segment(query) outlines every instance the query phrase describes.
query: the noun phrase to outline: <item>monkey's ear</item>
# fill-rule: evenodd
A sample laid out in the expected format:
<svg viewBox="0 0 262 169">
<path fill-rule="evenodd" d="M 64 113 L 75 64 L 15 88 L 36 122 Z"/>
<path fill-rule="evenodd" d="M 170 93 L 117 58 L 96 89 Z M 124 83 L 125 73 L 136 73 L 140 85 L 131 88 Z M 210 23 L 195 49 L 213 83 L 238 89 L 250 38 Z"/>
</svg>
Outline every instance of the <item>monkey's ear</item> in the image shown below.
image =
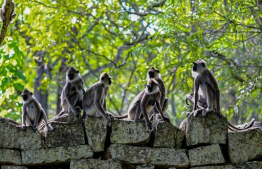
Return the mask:
<svg viewBox="0 0 262 169">
<path fill-rule="evenodd" d="M 205 67 L 205 63 L 202 63 L 202 66 Z"/>
</svg>

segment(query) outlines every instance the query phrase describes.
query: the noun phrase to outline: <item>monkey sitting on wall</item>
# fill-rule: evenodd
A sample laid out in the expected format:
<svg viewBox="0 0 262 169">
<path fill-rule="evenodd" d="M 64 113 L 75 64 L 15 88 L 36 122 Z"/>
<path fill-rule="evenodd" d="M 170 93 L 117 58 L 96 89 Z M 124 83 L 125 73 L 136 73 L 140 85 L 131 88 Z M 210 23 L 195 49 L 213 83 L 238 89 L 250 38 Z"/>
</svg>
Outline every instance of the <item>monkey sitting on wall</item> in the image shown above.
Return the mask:
<svg viewBox="0 0 262 169">
<path fill-rule="evenodd" d="M 36 130 L 41 121 L 44 120 L 45 122 L 45 126 L 46 126 L 48 131 L 52 131 L 53 129 L 51 125 L 47 123 L 47 116 L 41 105 L 36 99 L 33 95 L 33 93 L 29 91 L 29 90 L 25 88 L 22 94 L 23 99 L 22 118 L 22 130 L 25 130 L 26 127 L 31 126 L 32 126 L 33 130 Z"/>
<path fill-rule="evenodd" d="M 149 115 L 153 109 L 155 104 L 162 117 L 162 119 L 166 120 L 170 120 L 168 118 L 163 115 L 162 108 L 160 104 L 161 93 L 159 90 L 158 83 L 155 79 L 151 79 L 149 80 L 148 80 L 146 88 L 141 92 L 137 95 L 131 103 L 128 110 L 128 114 L 121 116 L 115 116 L 114 118 L 118 119 L 122 119 L 128 117 L 128 119 L 130 119 L 136 121 L 136 122 L 145 121 L 147 128 L 151 130 L 152 128 L 152 124 L 150 120 L 149 122 Z M 141 113 L 142 110 L 142 115 Z"/>
<path fill-rule="evenodd" d="M 99 81 L 92 85 L 85 93 L 83 97 L 82 104 L 84 110 L 87 116 L 98 117 L 102 117 L 106 119 L 108 123 L 109 127 L 111 124 L 111 119 L 112 115 L 107 112 L 106 103 L 106 98 L 108 93 L 109 87 L 111 84 L 111 77 L 105 72 L 101 74 L 100 77 Z"/>
<path fill-rule="evenodd" d="M 197 62 L 193 62 L 192 74 L 194 78 L 194 93 L 188 94 L 186 97 L 186 104 L 188 99 L 193 105 L 194 116 L 196 116 L 198 107 L 202 109 L 202 116 L 205 116 L 208 112 L 215 111 L 220 117 L 224 117 L 220 110 L 220 92 L 218 86 L 218 84 L 214 76 L 207 67 L 207 65 L 205 61 L 201 59 L 200 58 Z M 229 129 L 231 130 L 235 129 L 236 130 L 244 130 L 250 128 L 253 124 L 255 120 L 253 118 L 249 125 L 245 126 L 245 128 L 241 129 L 234 126 L 230 123 L 228 122 Z"/>
<path fill-rule="evenodd" d="M 73 67 L 71 67 L 67 70 L 66 75 L 66 83 L 64 87 L 63 88 L 61 95 L 61 101 L 62 111 L 58 114 L 60 115 L 66 113 L 70 114 L 71 110 L 73 112 L 75 116 L 79 117 L 82 107 L 82 100 L 85 92 L 83 87 L 83 83 L 84 83 L 80 75 L 78 70 Z"/>
</svg>

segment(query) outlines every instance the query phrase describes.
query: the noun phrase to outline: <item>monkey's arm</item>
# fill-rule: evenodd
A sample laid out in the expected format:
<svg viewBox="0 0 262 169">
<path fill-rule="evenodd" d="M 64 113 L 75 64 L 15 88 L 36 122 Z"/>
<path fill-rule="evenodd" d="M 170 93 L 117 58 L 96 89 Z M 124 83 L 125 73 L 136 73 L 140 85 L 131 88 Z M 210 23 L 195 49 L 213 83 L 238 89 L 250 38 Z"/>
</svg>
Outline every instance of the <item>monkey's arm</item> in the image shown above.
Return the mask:
<svg viewBox="0 0 262 169">
<path fill-rule="evenodd" d="M 33 126 L 33 129 L 36 130 L 37 125 L 39 121 L 40 113 L 41 115 L 42 111 L 44 111 L 40 105 L 41 104 L 37 101 L 35 100 L 31 100 L 33 101 L 36 108 L 36 112 Z"/>
<path fill-rule="evenodd" d="M 71 83 L 67 83 L 65 87 L 65 96 L 66 100 L 74 114 L 77 115 L 78 113 L 75 108 L 74 104 L 71 98 L 70 99 L 70 95 Z M 69 111 L 68 113 L 70 113 Z"/>
<path fill-rule="evenodd" d="M 24 130 L 26 126 L 26 119 L 27 113 L 26 108 L 26 104 L 23 105 L 22 114 L 22 129 Z"/>
<path fill-rule="evenodd" d="M 144 93 L 144 94 L 141 101 L 140 106 L 141 109 L 144 117 L 145 118 L 145 122 L 148 128 L 151 130 L 152 128 L 151 122 L 149 120 L 148 115 L 146 110 L 146 106 L 147 106 L 149 101 L 149 97 L 147 93 Z"/>
<path fill-rule="evenodd" d="M 195 79 L 194 84 L 194 104 L 193 111 L 197 110 L 198 95 L 199 85 L 199 78 L 198 75 Z"/>
<path fill-rule="evenodd" d="M 109 88 L 107 87 L 106 86 L 104 90 L 105 90 L 104 94 L 105 92 L 105 96 L 104 100 L 105 98 L 104 102 L 103 107 L 105 111 L 107 111 L 106 100 L 106 98 L 108 91 Z"/>
<path fill-rule="evenodd" d="M 102 106 L 100 102 L 101 100 L 101 98 L 104 93 L 103 94 L 103 90 L 102 86 L 98 86 L 97 90 L 94 92 L 96 92 L 95 94 L 94 103 L 96 107 L 104 118 L 108 120 L 106 121 L 110 121 L 110 120 L 106 115 L 106 113 Z"/>
</svg>

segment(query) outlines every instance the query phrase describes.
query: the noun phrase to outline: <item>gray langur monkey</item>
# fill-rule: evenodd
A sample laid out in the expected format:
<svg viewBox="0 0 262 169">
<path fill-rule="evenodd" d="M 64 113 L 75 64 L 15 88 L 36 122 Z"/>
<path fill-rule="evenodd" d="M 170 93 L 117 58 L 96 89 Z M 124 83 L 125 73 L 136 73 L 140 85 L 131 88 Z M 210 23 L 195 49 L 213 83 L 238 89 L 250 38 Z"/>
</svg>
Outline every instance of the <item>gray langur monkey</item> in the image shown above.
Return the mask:
<svg viewBox="0 0 262 169">
<path fill-rule="evenodd" d="M 64 87 L 63 88 L 61 95 L 61 101 L 62 111 L 58 114 L 60 115 L 66 113 L 70 114 L 71 110 L 73 112 L 75 116 L 79 117 L 82 107 L 82 100 L 85 92 L 83 87 L 83 83 L 84 83 L 80 75 L 78 70 L 73 67 L 71 67 L 67 70 L 66 75 L 66 83 Z"/>
<path fill-rule="evenodd" d="M 85 93 L 83 97 L 82 104 L 84 110 L 87 116 L 98 117 L 102 117 L 106 119 L 108 123 L 109 127 L 111 124 L 111 119 L 112 115 L 111 114 L 107 112 L 106 101 L 106 99 L 111 82 L 112 77 L 111 77 L 106 73 L 105 72 L 100 75 L 99 81 L 92 85 Z"/>
<path fill-rule="evenodd" d="M 22 118 L 22 130 L 25 130 L 26 127 L 31 126 L 32 126 L 33 130 L 36 130 L 41 121 L 44 120 L 45 122 L 45 126 L 46 126 L 48 131 L 52 131 L 53 129 L 51 125 L 47 123 L 47 116 L 41 105 L 36 99 L 33 95 L 33 93 L 29 91 L 29 90 L 25 88 L 22 94 L 23 99 Z"/>
<path fill-rule="evenodd" d="M 145 89 L 137 95 L 131 103 L 128 110 L 128 114 L 126 115 L 113 117 L 117 119 L 122 119 L 128 117 L 128 119 L 134 120 L 136 122 L 145 121 L 147 128 L 151 130 L 152 128 L 152 124 L 150 120 L 149 122 L 149 116 L 155 105 L 156 105 L 157 108 L 161 115 L 162 119 L 166 120 L 170 120 L 168 118 L 163 115 L 162 108 L 160 102 L 161 97 L 161 93 L 158 86 L 158 82 L 154 79 L 152 79 L 148 80 L 148 81 Z M 141 113 L 142 111 L 142 115 Z"/>
<path fill-rule="evenodd" d="M 219 116 L 223 116 L 221 112 L 220 111 L 220 92 L 218 86 L 218 84 L 214 76 L 211 72 L 207 67 L 207 65 L 205 61 L 201 59 L 200 58 L 197 62 L 193 62 L 192 74 L 194 78 L 194 100 L 193 111 L 197 111 L 197 104 L 199 99 L 199 95 L 203 96 L 203 99 L 206 100 L 207 104 L 207 108 L 202 111 L 202 116 L 204 116 L 209 112 L 213 111 L 217 112 Z"/>
<path fill-rule="evenodd" d="M 4 0 L 4 4 L 3 4 L 1 9 L 0 7 L 0 20 L 3 21 L 5 20 L 5 16 L 10 16 L 10 22 L 15 18 L 16 14 L 17 13 L 14 13 L 15 8 L 15 4 L 13 0 L 11 0 L 11 5 L 8 9 L 7 7 L 7 3 L 6 1 L 8 0 Z"/>
<path fill-rule="evenodd" d="M 209 70 L 205 61 L 201 59 L 200 58 L 197 62 L 193 62 L 192 74 L 194 78 L 194 93 L 188 94 L 186 97 L 186 102 L 188 105 L 187 100 L 189 100 L 192 104 L 193 102 L 193 112 L 194 110 L 197 114 L 198 111 L 196 111 L 198 107 L 205 110 L 202 110 L 202 116 L 205 116 L 208 112 L 215 111 L 220 117 L 224 117 L 220 110 L 220 92 L 218 88 L 218 84 L 214 76 Z M 250 123 L 243 128 L 238 128 L 228 122 L 228 126 L 230 131 L 239 130 L 245 130 L 251 127 L 252 127 L 253 123 L 254 123 L 255 119 L 252 119 Z"/>
<path fill-rule="evenodd" d="M 163 81 L 160 76 L 160 72 L 158 68 L 152 67 L 147 73 L 147 81 L 151 79 L 152 78 L 154 78 L 158 83 L 159 90 L 161 93 L 160 104 L 162 108 L 162 112 L 165 113 L 167 109 L 168 105 L 168 101 L 167 97 L 165 97 L 166 92 L 165 87 Z"/>
</svg>

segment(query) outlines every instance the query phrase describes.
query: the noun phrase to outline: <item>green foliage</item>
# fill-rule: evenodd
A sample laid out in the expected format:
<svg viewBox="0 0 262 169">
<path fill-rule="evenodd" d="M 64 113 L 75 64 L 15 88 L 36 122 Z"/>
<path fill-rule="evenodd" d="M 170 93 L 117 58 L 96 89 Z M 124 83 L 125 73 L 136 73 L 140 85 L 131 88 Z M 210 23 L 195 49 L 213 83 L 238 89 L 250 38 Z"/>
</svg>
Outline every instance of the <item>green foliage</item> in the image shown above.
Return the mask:
<svg viewBox="0 0 262 169">
<path fill-rule="evenodd" d="M 261 120 L 261 81 L 261 54 L 262 10 L 258 1 L 228 0 L 221 1 L 169 0 L 162 4 L 157 4 L 154 0 L 100 1 L 89 0 L 79 1 L 68 0 L 52 1 L 48 0 L 36 1 L 26 1 L 16 0 L 16 11 L 18 15 L 13 23 L 9 27 L 10 31 L 4 45 L 0 49 L 1 76 L 0 87 L 0 116 L 9 117 L 17 120 L 21 110 L 21 99 L 19 95 L 26 85 L 31 90 L 35 84 L 35 78 L 40 77 L 37 73 L 39 62 L 43 63 L 45 72 L 41 79 L 40 90 L 48 92 L 48 112 L 54 115 L 57 104 L 57 96 L 65 82 L 65 76 L 66 66 L 74 66 L 79 69 L 85 81 L 86 88 L 96 82 L 101 72 L 105 71 L 115 78 L 108 97 L 108 109 L 115 114 L 125 113 L 134 96 L 144 88 L 146 81 L 146 72 L 152 65 L 160 69 L 166 87 L 169 104 L 168 113 L 174 123 L 179 123 L 185 116 L 188 109 L 184 102 L 185 95 L 192 91 L 193 81 L 191 74 L 191 63 L 199 58 L 207 60 L 208 66 L 218 80 L 221 93 L 221 105 L 223 114 L 239 122 L 248 121 L 251 117 L 256 117 Z"/>
</svg>

